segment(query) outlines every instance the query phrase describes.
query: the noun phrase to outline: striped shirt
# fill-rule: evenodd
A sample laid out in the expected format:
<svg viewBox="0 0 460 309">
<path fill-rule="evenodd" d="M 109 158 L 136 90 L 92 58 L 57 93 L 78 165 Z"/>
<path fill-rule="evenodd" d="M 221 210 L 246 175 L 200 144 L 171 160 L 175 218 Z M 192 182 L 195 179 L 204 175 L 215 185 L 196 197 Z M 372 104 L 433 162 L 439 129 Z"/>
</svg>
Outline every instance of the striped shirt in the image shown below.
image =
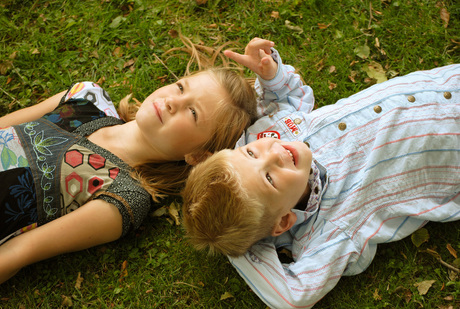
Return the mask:
<svg viewBox="0 0 460 309">
<path fill-rule="evenodd" d="M 283 65 L 279 59 L 279 68 L 276 78 L 270 81 L 259 80 L 258 88 L 263 93 L 259 111 L 265 116 L 253 125 L 240 140 L 237 147 L 264 136 L 271 136 L 291 141 L 296 140 L 307 142 L 320 169 L 323 182 L 320 205 L 307 211 L 293 210 L 297 215 L 297 221 L 293 228 L 279 237 L 271 237 L 258 242 L 243 256 L 229 259 L 254 292 L 271 308 L 310 308 L 332 289 L 343 275 L 355 275 L 364 271 L 374 258 L 378 244 L 399 240 L 411 234 L 429 221 L 447 222 L 460 219 L 460 65 L 456 64 L 425 71 L 419 71 L 378 84 L 331 105 L 312 111 L 313 95 L 309 87 L 303 85 L 292 67 Z M 279 260 L 276 250 L 283 246 L 292 252 L 294 262 L 287 264 Z"/>
</svg>

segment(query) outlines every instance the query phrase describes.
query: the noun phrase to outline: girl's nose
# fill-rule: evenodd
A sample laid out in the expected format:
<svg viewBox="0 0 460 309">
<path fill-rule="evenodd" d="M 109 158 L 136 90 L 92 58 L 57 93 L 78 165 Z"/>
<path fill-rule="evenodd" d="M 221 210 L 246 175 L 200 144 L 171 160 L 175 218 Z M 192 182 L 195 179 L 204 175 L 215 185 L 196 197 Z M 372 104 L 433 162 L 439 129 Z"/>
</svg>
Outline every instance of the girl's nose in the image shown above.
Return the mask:
<svg viewBox="0 0 460 309">
<path fill-rule="evenodd" d="M 176 97 L 168 97 L 166 100 L 166 106 L 167 110 L 171 113 L 175 113 L 182 108 L 180 107 L 184 105 L 184 100 L 180 98 Z"/>
</svg>

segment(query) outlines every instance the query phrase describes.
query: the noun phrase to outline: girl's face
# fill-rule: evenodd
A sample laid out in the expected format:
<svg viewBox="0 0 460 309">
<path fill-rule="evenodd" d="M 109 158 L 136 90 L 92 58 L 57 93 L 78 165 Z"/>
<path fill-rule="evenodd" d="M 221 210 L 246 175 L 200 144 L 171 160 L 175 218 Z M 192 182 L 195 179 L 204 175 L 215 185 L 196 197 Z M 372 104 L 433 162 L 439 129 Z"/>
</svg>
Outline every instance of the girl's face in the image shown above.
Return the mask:
<svg viewBox="0 0 460 309">
<path fill-rule="evenodd" d="M 312 157 L 311 151 L 306 144 L 299 142 L 287 142 L 272 138 L 262 138 L 237 149 L 233 150 L 231 162 L 241 177 L 242 185 L 247 191 L 250 196 L 258 200 L 268 207 L 271 213 L 282 216 L 296 206 L 296 204 L 308 194 L 308 181 L 311 167 Z"/>
<path fill-rule="evenodd" d="M 212 121 L 220 103 L 225 105 L 228 96 L 224 88 L 213 78 L 212 73 L 203 72 L 189 77 L 184 78 L 173 84 L 158 89 L 146 98 L 137 112 L 135 120 L 149 146 L 154 148 L 162 160 L 183 160 L 185 155 L 191 153 L 201 147 L 211 136 L 218 124 Z"/>
</svg>

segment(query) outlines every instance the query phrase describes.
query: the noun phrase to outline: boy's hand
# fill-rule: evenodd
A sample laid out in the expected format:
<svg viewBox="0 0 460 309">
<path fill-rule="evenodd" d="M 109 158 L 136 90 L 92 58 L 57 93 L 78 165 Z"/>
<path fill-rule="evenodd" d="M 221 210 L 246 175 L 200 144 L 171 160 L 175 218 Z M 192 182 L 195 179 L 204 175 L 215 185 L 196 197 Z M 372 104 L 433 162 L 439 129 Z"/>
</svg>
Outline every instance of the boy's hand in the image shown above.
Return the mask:
<svg viewBox="0 0 460 309">
<path fill-rule="evenodd" d="M 265 80 L 269 80 L 274 78 L 277 71 L 278 65 L 271 56 L 271 52 L 270 48 L 274 46 L 274 42 L 263 39 L 258 38 L 254 38 L 246 46 L 244 55 L 228 50 L 224 51 L 224 54 L 231 59 L 245 66 Z"/>
</svg>

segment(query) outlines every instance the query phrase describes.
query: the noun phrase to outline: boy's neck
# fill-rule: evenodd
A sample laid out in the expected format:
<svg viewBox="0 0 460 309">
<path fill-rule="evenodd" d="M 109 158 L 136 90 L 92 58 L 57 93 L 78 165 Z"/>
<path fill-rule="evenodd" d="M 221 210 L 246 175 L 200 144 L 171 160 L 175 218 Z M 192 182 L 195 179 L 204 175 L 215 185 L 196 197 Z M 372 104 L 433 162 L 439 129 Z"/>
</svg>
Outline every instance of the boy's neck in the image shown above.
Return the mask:
<svg viewBox="0 0 460 309">
<path fill-rule="evenodd" d="M 299 201 L 294 208 L 300 210 L 305 210 L 307 206 L 308 201 L 310 197 L 311 191 L 310 185 L 307 182 L 306 188 L 303 195 L 302 196 Z"/>
</svg>

